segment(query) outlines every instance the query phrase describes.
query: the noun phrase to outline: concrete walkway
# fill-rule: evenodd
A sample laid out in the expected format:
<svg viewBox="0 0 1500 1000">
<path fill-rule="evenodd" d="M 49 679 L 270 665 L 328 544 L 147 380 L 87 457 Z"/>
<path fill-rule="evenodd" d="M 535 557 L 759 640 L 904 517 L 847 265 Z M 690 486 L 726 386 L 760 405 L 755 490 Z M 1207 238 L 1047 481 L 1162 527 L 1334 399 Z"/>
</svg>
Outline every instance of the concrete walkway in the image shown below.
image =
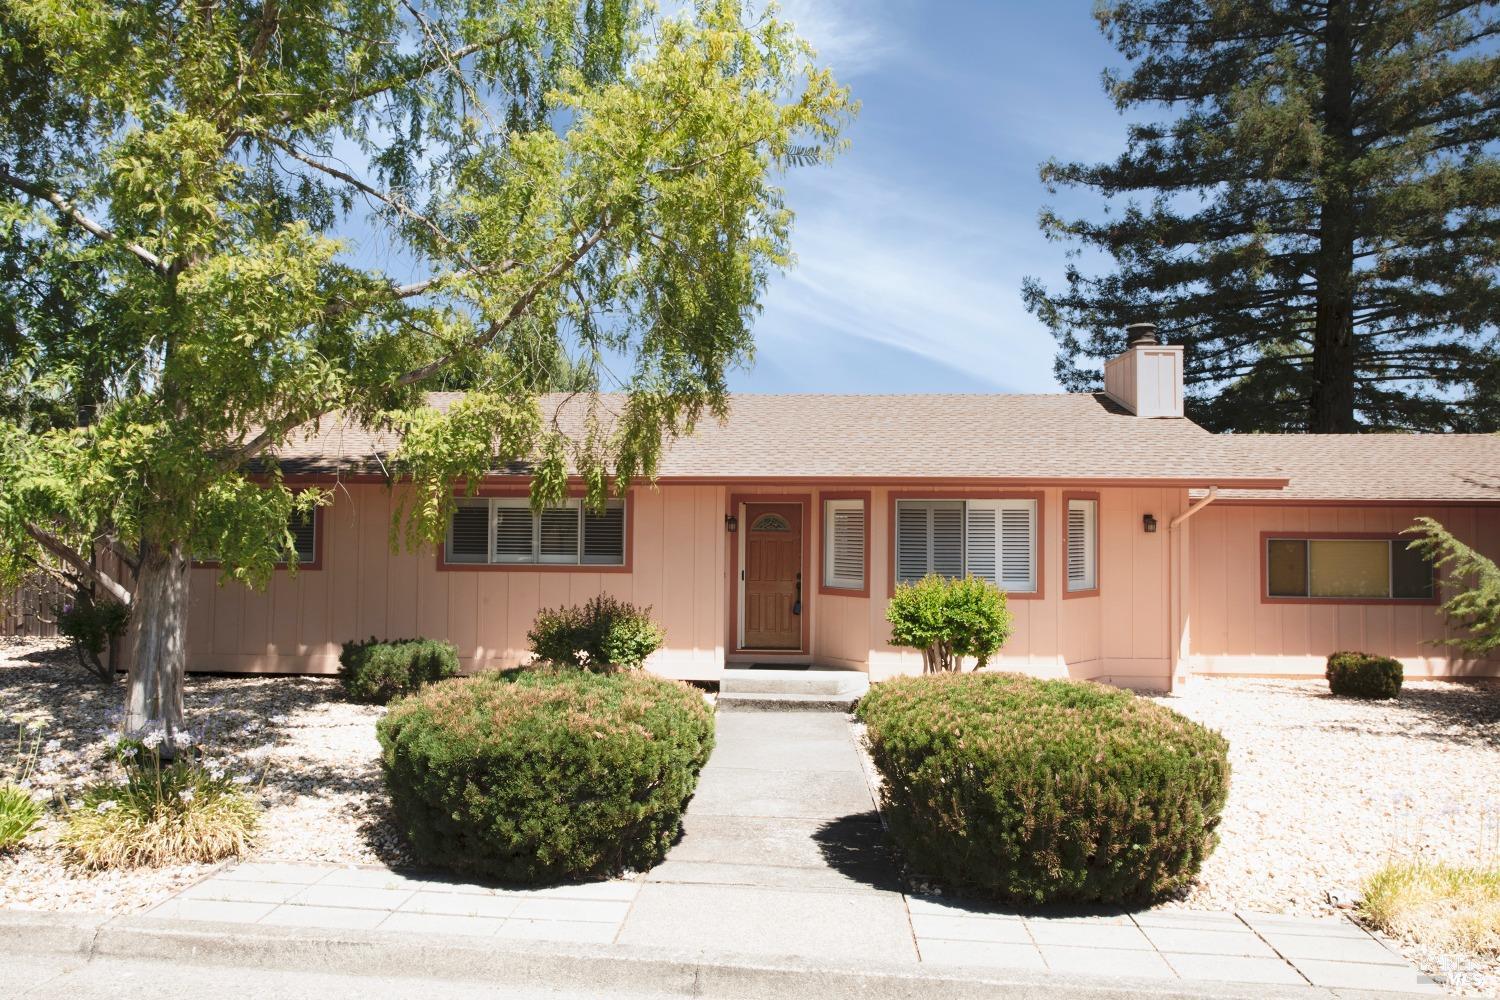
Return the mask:
<svg viewBox="0 0 1500 1000">
<path fill-rule="evenodd" d="M 195 885 L 153 911 L 157 917 L 294 926 L 437 933 L 673 949 L 687 954 L 795 957 L 844 965 L 874 962 L 1075 974 L 1184 983 L 1230 982 L 1403 993 L 1441 993 L 1393 950 L 1346 919 L 1311 920 L 1252 914 L 1160 910 L 1131 914 L 1025 916 L 959 902 L 903 895 L 846 718 L 839 713 L 720 713 L 716 747 L 685 818 L 683 836 L 662 865 L 641 877 L 537 890 L 511 890 L 371 869 L 308 865 L 241 864 Z"/>
</svg>

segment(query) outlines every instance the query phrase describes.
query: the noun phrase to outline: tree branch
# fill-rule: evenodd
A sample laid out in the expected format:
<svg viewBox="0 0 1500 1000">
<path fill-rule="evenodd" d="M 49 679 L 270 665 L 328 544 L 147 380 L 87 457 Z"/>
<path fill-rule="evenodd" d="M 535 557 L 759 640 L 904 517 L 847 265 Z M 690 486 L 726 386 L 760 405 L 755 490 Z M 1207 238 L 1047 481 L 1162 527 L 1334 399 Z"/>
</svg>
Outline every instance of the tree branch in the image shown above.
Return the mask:
<svg viewBox="0 0 1500 1000">
<path fill-rule="evenodd" d="M 81 575 L 95 581 L 106 589 L 120 603 L 130 605 L 132 598 L 130 591 L 106 573 L 93 566 L 85 559 L 54 534 L 29 523 L 25 526 L 27 533 L 45 549 L 67 564 Z"/>
<path fill-rule="evenodd" d="M 0 183 L 51 204 L 62 214 L 86 231 L 104 241 L 118 244 L 158 272 L 165 272 L 166 268 L 161 258 L 138 244 L 121 240 L 109 229 L 87 216 L 60 194 L 11 174 L 7 164 L 0 163 Z"/>
<path fill-rule="evenodd" d="M 586 254 L 604 238 L 614 225 L 606 213 L 597 230 L 530 285 L 512 304 L 503 316 L 491 323 L 485 330 L 466 345 L 465 351 L 483 348 L 524 313 L 543 290 L 581 260 Z M 397 385 L 405 386 L 422 380 L 436 373 L 453 360 L 458 352 L 452 352 L 400 376 L 396 381 Z"/>
</svg>

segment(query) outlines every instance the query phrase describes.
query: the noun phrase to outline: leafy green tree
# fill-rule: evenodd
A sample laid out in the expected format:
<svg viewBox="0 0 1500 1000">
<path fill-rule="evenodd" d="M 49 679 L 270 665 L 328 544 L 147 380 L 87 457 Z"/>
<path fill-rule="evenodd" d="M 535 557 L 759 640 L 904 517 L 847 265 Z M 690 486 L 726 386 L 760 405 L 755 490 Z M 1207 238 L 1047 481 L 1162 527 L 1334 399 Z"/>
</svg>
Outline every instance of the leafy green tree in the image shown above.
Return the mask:
<svg viewBox="0 0 1500 1000">
<path fill-rule="evenodd" d="M 1094 362 L 1119 352 L 1126 322 L 1149 319 L 1186 351 L 1191 413 L 1215 429 L 1344 432 L 1363 430 L 1485 430 L 1500 427 L 1497 403 L 1500 237 L 1500 47 L 1497 3 L 1429 0 L 1267 0 L 1109 0 L 1095 14 L 1106 36 L 1131 64 L 1128 74 L 1105 73 L 1105 86 L 1121 112 L 1139 112 L 1120 157 L 1098 164 L 1047 162 L 1040 173 L 1049 190 L 1088 189 L 1112 201 L 1104 217 L 1069 219 L 1044 209 L 1040 225 L 1048 237 L 1112 258 L 1113 268 L 1071 263 L 1060 289 L 1029 278 L 1023 290 L 1029 309 L 1049 326 L 1058 341 L 1057 376 L 1072 390 L 1099 384 Z"/>
<path fill-rule="evenodd" d="M 1441 605 L 1440 610 L 1455 625 L 1467 633 L 1443 641 L 1480 656 L 1500 648 L 1500 566 L 1458 539 L 1439 522 L 1422 516 L 1407 532 L 1416 536 L 1410 545 L 1448 574 L 1451 581 L 1459 589 Z"/>
<path fill-rule="evenodd" d="M 237 0 L 208 4 L 120 4 L 105 0 L 8 0 L 0 9 L 0 78 L 26 84 L 0 111 L 0 256 L 16 265 L 5 287 L 14 330 L 6 344 L 9 410 L 0 424 L 0 575 L 13 579 L 42 559 L 59 563 L 115 600 L 129 604 L 127 726 L 180 724 L 190 553 L 214 552 L 226 577 L 261 586 L 292 547 L 287 520 L 328 498 L 284 483 L 275 458 L 296 427 L 328 416 L 405 431 L 396 466 L 415 486 L 392 531 L 408 543 L 439 539 L 458 484 L 517 459 L 535 461 L 534 501 L 560 497 L 570 468 L 583 475 L 594 503 L 654 469 L 663 441 L 727 407 L 725 372 L 751 356 L 750 320 L 770 271 L 788 265 L 791 218 L 776 181 L 784 168 L 830 160 L 854 104 L 784 23 L 728 0 L 702 0 L 680 16 L 664 18 L 624 0 L 345 0 Z M 543 419 L 534 397 L 559 359 L 582 359 L 584 385 L 599 385 L 603 358 L 626 359 L 610 386 L 628 393 L 617 417 L 607 420 L 591 396 L 589 434 L 572 441 Z M 423 407 L 423 392 L 448 375 L 470 391 L 443 414 Z M 45 393 L 52 406 L 45 422 L 33 417 Z"/>
</svg>

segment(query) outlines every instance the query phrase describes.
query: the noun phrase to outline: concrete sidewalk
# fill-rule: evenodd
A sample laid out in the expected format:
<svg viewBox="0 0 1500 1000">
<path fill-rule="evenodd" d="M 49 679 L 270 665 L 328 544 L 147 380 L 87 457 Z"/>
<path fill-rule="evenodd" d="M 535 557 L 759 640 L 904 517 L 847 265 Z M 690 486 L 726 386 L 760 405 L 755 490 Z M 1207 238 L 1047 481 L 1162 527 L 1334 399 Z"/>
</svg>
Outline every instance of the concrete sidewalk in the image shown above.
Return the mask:
<svg viewBox="0 0 1500 1000">
<path fill-rule="evenodd" d="M 913 967 L 986 969 L 1184 984 L 1239 983 L 1275 988 L 1441 993 L 1396 953 L 1347 919 L 1304 920 L 1268 915 L 1158 910 L 1139 913 L 1031 916 L 947 900 L 906 896 L 885 845 L 875 804 L 845 717 L 837 713 L 746 713 L 720 714 L 716 747 L 685 818 L 683 836 L 662 865 L 641 877 L 537 890 L 516 890 L 360 868 L 306 865 L 242 864 L 195 885 L 153 911 L 155 917 L 311 928 L 410 932 L 665 949 L 707 960 L 728 954 L 804 960 L 842 968 L 872 962 Z"/>
</svg>

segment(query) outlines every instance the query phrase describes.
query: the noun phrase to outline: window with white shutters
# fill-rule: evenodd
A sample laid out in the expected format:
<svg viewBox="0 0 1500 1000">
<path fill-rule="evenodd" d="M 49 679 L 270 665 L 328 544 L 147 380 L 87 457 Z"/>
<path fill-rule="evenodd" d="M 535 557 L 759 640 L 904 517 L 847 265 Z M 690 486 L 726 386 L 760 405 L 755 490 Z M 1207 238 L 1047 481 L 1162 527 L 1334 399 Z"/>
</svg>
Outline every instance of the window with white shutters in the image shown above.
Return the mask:
<svg viewBox="0 0 1500 1000">
<path fill-rule="evenodd" d="M 957 577 L 971 575 L 991 581 L 1004 590 L 1020 593 L 1037 591 L 1036 521 L 1038 503 L 1033 499 L 898 501 L 896 512 L 896 582 L 911 583 L 929 574 Z"/>
<path fill-rule="evenodd" d="M 622 566 L 625 562 L 626 516 L 624 500 L 609 500 L 603 511 L 591 511 L 580 499 L 571 499 L 558 506 L 545 507 L 539 514 L 532 511 L 529 500 L 524 498 L 461 500 L 450 520 L 445 547 L 446 562 L 458 564 L 524 564 Z"/>
<path fill-rule="evenodd" d="M 1098 588 L 1097 567 L 1097 530 L 1098 500 L 1092 499 L 1070 498 L 1067 503 L 1066 540 L 1067 586 L 1068 592 L 1082 592 L 1093 591 Z"/>
<path fill-rule="evenodd" d="M 824 556 L 823 585 L 828 588 L 859 591 L 866 588 L 866 502 L 862 499 L 830 499 L 824 501 Z"/>
<path fill-rule="evenodd" d="M 583 562 L 587 564 L 608 565 L 622 565 L 624 561 L 625 537 L 625 513 L 623 501 L 609 501 L 603 513 L 585 509 L 583 513 Z"/>
<path fill-rule="evenodd" d="M 446 545 L 446 557 L 448 562 L 461 563 L 485 563 L 489 553 L 490 502 L 482 500 L 466 500 L 460 502 L 450 521 Z"/>
</svg>

